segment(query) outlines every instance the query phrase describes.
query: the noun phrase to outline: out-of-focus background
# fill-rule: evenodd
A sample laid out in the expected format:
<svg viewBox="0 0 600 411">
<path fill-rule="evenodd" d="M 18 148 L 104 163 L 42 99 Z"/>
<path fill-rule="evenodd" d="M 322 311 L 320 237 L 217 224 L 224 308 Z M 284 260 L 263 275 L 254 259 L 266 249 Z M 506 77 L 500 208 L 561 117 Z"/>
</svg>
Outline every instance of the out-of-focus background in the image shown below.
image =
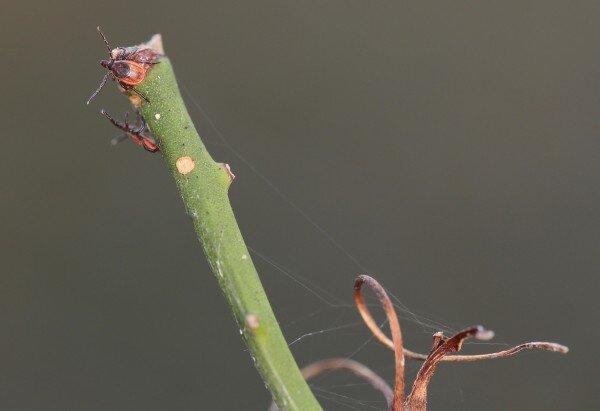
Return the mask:
<svg viewBox="0 0 600 411">
<path fill-rule="evenodd" d="M 392 381 L 393 355 L 373 340 L 352 306 L 353 278 L 367 270 L 401 301 L 405 341 L 412 349 L 427 350 L 432 333 L 481 323 L 497 332 L 495 345 L 466 344 L 464 352 L 483 352 L 530 340 L 554 340 L 572 347 L 568 356 L 532 351 L 510 359 L 470 364 L 442 364 L 431 382 L 431 410 L 554 410 L 598 408 L 598 273 L 600 265 L 600 3 L 596 1 L 413 2 L 321 1 L 69 1 L 3 2 L 0 14 L 1 72 L 0 229 L 0 409 L 11 410 L 263 410 L 270 399 L 242 343 L 160 155 L 150 155 L 128 141 L 114 148 L 108 141 L 119 133 L 98 113 L 102 107 L 119 118 L 130 107 L 111 81 L 90 106 L 84 104 L 104 74 L 97 62 L 107 54 L 94 28 L 100 24 L 114 46 L 138 44 L 159 31 L 187 95 L 191 114 L 215 158 L 230 163 L 238 177 L 230 190 L 233 206 L 283 330 L 300 365 L 335 355 L 360 360 Z M 326 410 L 384 409 L 383 401 L 372 389 L 348 375 L 333 374 L 317 380 L 313 387 Z M 411 379 L 418 365 L 409 363 Z M 285 274 L 308 285 L 305 289 Z"/>
</svg>

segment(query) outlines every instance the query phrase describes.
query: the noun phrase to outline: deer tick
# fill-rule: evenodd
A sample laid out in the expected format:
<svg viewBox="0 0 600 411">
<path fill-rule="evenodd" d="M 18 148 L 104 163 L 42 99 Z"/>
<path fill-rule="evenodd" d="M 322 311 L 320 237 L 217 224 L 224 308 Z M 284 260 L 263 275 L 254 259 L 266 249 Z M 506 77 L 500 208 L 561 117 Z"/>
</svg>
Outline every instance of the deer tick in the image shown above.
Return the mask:
<svg viewBox="0 0 600 411">
<path fill-rule="evenodd" d="M 103 87 L 110 76 L 114 80 L 118 81 L 119 85 L 127 91 L 131 90 L 145 100 L 149 101 L 145 95 L 134 87 L 139 84 L 145 79 L 147 72 L 152 65 L 159 63 L 160 54 L 152 48 L 145 46 L 119 47 L 112 49 L 106 37 L 98 26 L 98 31 L 108 51 L 109 59 L 100 61 L 101 66 L 108 70 L 101 82 L 100 85 L 88 100 L 87 105 L 98 94 Z"/>
<path fill-rule="evenodd" d="M 125 119 L 124 123 L 120 123 L 111 116 L 103 109 L 101 112 L 113 125 L 123 131 L 123 135 L 117 137 L 112 140 L 112 144 L 116 144 L 130 137 L 134 142 L 148 151 L 154 153 L 159 151 L 159 148 L 150 131 L 148 130 L 147 125 L 143 117 L 138 110 L 137 115 L 137 125 L 133 126 L 128 123 L 128 113 L 125 114 Z"/>
</svg>

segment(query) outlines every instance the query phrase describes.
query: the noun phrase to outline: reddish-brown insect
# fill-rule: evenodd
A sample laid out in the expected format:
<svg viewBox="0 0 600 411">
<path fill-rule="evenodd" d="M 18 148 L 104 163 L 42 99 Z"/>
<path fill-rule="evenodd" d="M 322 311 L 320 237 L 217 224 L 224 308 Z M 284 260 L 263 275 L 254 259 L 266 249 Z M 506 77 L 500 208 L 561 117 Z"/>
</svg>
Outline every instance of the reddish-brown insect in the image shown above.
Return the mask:
<svg viewBox="0 0 600 411">
<path fill-rule="evenodd" d="M 145 100 L 148 101 L 147 97 L 134 87 L 139 84 L 145 79 L 148 69 L 153 65 L 159 63 L 158 59 L 160 55 L 157 51 L 151 48 L 142 46 L 124 47 L 119 47 L 112 49 L 108 41 L 98 26 L 98 31 L 108 49 L 109 59 L 100 61 L 101 66 L 108 70 L 96 91 L 92 95 L 87 102 L 87 105 L 98 94 L 103 87 L 110 76 L 114 80 L 118 81 L 120 86 L 124 89 L 133 91 Z"/>
<path fill-rule="evenodd" d="M 116 144 L 130 137 L 134 142 L 148 151 L 154 153 L 159 151 L 159 148 L 151 133 L 148 129 L 145 121 L 142 115 L 137 111 L 137 126 L 131 126 L 128 122 L 128 113 L 125 114 L 125 123 L 120 123 L 111 116 L 102 108 L 101 112 L 110 122 L 118 128 L 123 131 L 123 135 L 117 137 L 112 140 L 112 144 Z"/>
</svg>

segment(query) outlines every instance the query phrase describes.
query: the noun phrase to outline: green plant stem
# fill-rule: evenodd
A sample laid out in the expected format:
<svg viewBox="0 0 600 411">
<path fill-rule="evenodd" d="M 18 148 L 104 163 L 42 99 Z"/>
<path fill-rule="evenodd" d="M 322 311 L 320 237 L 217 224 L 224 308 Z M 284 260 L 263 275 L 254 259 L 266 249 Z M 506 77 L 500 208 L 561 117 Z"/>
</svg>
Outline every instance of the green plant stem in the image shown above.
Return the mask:
<svg viewBox="0 0 600 411">
<path fill-rule="evenodd" d="M 228 191 L 232 178 L 225 164 L 215 162 L 204 146 L 183 102 L 170 61 L 165 57 L 149 71 L 146 79 L 137 88 L 148 97 L 149 102 L 142 101 L 141 111 L 158 143 L 163 157 L 172 174 L 212 270 L 228 303 L 256 366 L 280 410 L 322 410 L 302 376 L 279 327 L 238 226 L 228 198 Z M 181 159 L 187 156 L 194 162 L 194 169 L 186 175 L 183 166 L 191 164 Z M 227 359 L 223 357 L 223 363 L 226 367 Z M 232 394 L 237 390 L 231 387 Z M 177 166 L 179 159 L 181 170 Z M 255 405 L 248 408 L 257 409 Z"/>
</svg>

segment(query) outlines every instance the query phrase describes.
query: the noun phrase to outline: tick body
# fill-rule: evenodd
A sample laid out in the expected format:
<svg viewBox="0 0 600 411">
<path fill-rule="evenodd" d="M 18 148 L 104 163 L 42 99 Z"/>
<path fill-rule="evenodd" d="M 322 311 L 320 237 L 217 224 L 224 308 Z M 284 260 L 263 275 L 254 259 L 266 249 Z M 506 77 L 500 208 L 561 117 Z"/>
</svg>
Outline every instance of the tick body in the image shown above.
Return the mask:
<svg viewBox="0 0 600 411">
<path fill-rule="evenodd" d="M 121 87 L 125 90 L 134 92 L 147 101 L 149 100 L 145 95 L 134 87 L 141 83 L 145 78 L 148 71 L 152 65 L 159 63 L 160 54 L 155 50 L 151 48 L 142 46 L 126 47 L 119 47 L 112 49 L 106 38 L 98 26 L 98 30 L 108 51 L 109 59 L 100 61 L 101 66 L 108 70 L 96 91 L 92 95 L 87 102 L 87 105 L 98 94 L 105 84 L 109 77 L 118 82 Z"/>
<path fill-rule="evenodd" d="M 120 85 L 133 86 L 138 85 L 145 79 L 146 73 L 146 69 L 143 64 L 126 61 L 102 60 L 101 65 L 111 71 L 112 75 L 119 80 Z"/>
<path fill-rule="evenodd" d="M 113 145 L 128 138 L 131 138 L 133 142 L 142 147 L 147 151 L 154 153 L 159 151 L 159 148 L 151 133 L 148 129 L 145 121 L 142 115 L 138 112 L 137 117 L 138 121 L 136 126 L 133 126 L 128 123 L 128 114 L 125 115 L 125 122 L 123 123 L 117 121 L 104 110 L 100 112 L 114 125 L 118 128 L 123 131 L 123 135 L 117 137 L 112 140 Z"/>
</svg>

